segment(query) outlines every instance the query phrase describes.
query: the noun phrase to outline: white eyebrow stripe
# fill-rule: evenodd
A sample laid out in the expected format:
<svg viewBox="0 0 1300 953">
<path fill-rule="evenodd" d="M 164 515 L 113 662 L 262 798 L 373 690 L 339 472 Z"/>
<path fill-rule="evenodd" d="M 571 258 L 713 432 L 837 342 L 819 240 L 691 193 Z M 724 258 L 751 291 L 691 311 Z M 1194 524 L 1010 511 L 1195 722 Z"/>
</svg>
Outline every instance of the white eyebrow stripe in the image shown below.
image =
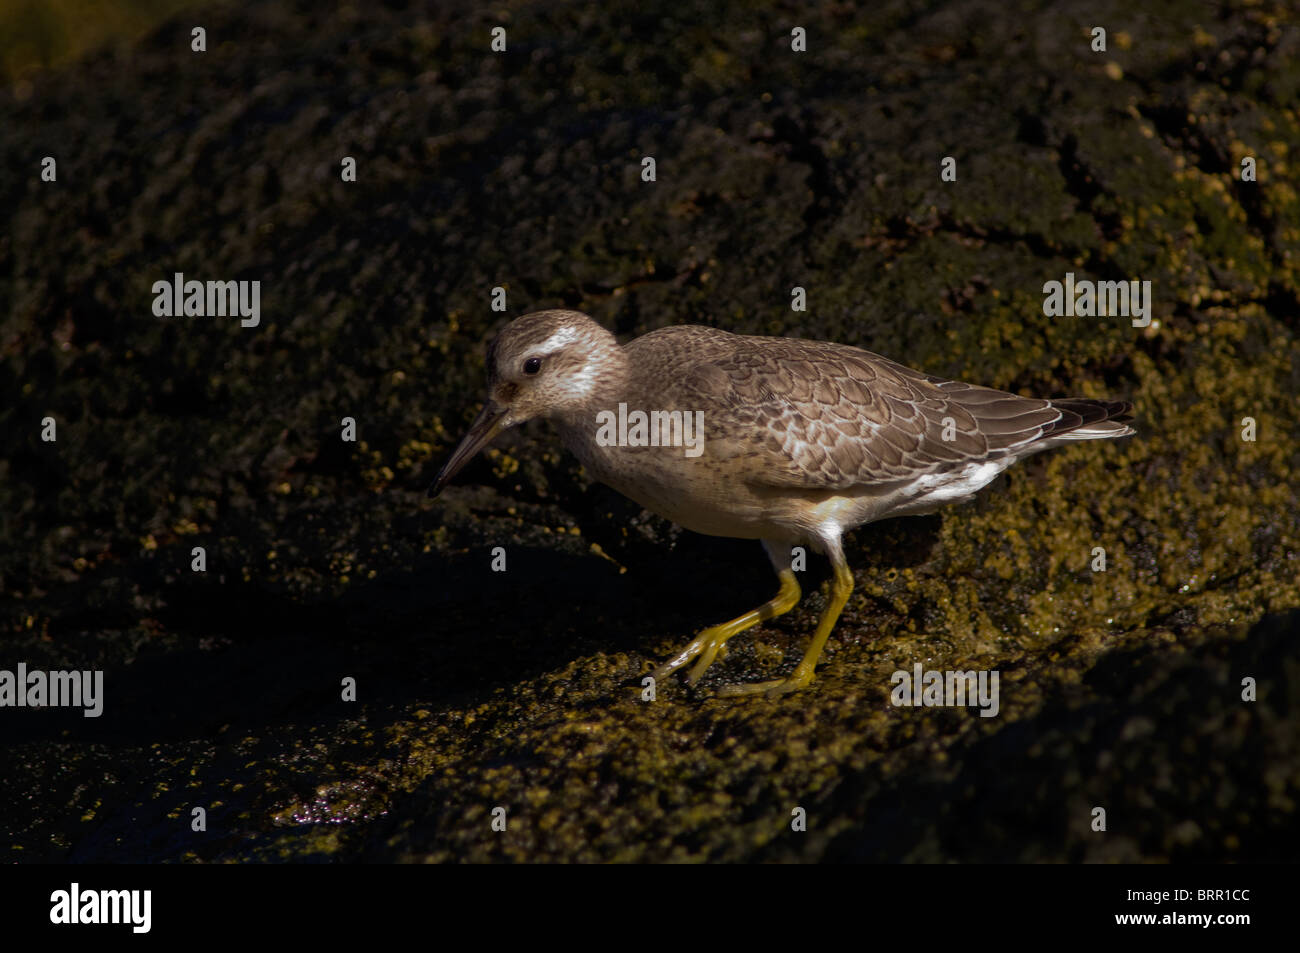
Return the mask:
<svg viewBox="0 0 1300 953">
<path fill-rule="evenodd" d="M 578 330 L 570 325 L 561 328 L 545 341 L 530 350 L 528 355 L 547 355 L 578 339 Z"/>
</svg>

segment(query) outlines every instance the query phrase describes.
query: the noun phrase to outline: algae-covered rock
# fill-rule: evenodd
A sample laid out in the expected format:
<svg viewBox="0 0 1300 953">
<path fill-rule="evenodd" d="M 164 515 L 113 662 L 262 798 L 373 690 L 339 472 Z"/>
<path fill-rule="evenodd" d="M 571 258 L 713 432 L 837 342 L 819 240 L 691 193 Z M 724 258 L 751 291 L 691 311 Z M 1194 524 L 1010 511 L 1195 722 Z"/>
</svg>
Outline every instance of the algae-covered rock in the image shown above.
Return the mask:
<svg viewBox="0 0 1300 953">
<path fill-rule="evenodd" d="M 0 709 L 0 804 L 11 860 L 27 860 L 1244 860 L 1295 858 L 1300 768 L 1296 713 L 1300 592 L 1300 202 L 1296 190 L 1300 34 L 1284 4 L 1167 4 L 1158 17 L 1120 2 L 1074 11 L 1042 3 L 869 4 L 557 4 L 508 2 L 315 8 L 278 2 L 201 9 L 208 52 L 191 51 L 192 12 L 177 15 L 135 45 L 102 50 L 0 92 L 0 440 L 0 668 L 102 669 L 105 712 Z M 508 317 L 556 305 L 581 309 L 625 337 L 681 322 L 853 343 L 930 372 L 1039 396 L 1117 397 L 1135 402 L 1137 437 L 1058 450 L 1014 467 L 971 506 L 860 528 L 845 545 L 858 584 L 809 690 L 773 701 L 718 698 L 718 686 L 788 673 L 813 630 L 827 569 L 814 559 L 799 609 L 738 638 L 695 690 L 672 678 L 645 702 L 641 678 L 694 632 L 768 599 L 776 584 L 757 544 L 685 534 L 590 480 L 540 422 L 506 434 L 434 502 L 423 491 L 482 400 L 485 343 Z M 192 279 L 261 281 L 261 321 L 155 315 L 153 284 L 179 272 Z M 999 672 L 999 711 L 893 705 L 894 673 L 923 669 Z M 1151 318 L 1045 315 L 1044 284 L 1075 279 L 1151 282 Z"/>
</svg>

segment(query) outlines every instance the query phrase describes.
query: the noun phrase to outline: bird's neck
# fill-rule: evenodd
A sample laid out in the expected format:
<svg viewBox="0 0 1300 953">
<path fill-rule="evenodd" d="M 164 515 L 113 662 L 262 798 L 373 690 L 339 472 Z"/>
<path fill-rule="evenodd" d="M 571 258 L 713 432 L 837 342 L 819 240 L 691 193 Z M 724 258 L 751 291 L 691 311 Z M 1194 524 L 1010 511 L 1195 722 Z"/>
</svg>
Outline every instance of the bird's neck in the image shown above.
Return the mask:
<svg viewBox="0 0 1300 953">
<path fill-rule="evenodd" d="M 583 400 L 571 403 L 550 416 L 565 444 L 589 468 L 596 462 L 594 458 L 601 455 L 596 442 L 596 435 L 600 426 L 599 415 L 607 411 L 617 413 L 619 404 L 627 401 L 631 371 L 627 356 L 611 335 L 609 348 L 603 348 L 586 370 L 591 375 L 590 392 Z"/>
</svg>

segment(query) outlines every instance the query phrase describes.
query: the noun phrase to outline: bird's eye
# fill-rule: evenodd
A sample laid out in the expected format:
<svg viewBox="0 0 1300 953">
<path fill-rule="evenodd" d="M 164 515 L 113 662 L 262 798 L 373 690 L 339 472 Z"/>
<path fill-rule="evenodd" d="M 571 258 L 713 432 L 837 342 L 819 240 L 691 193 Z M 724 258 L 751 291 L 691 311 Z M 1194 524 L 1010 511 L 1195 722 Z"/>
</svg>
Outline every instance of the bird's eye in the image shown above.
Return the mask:
<svg viewBox="0 0 1300 953">
<path fill-rule="evenodd" d="M 523 367 L 524 374 L 535 375 L 540 371 L 542 360 L 538 357 L 531 357 L 524 362 Z"/>
</svg>

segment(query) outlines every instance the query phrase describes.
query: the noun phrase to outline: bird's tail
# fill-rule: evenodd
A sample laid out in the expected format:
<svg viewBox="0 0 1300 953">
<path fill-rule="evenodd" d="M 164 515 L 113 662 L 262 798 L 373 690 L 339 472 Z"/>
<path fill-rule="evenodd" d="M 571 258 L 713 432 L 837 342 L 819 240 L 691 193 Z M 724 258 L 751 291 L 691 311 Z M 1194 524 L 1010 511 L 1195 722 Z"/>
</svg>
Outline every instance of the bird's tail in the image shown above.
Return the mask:
<svg viewBox="0 0 1300 953">
<path fill-rule="evenodd" d="M 1061 413 L 1060 419 L 1045 428 L 1041 441 L 1052 446 L 1075 441 L 1095 439 L 1110 439 L 1128 436 L 1137 432 L 1127 424 L 1133 419 L 1133 404 L 1127 401 L 1083 398 L 1062 398 L 1050 400 L 1050 405 Z"/>
</svg>

